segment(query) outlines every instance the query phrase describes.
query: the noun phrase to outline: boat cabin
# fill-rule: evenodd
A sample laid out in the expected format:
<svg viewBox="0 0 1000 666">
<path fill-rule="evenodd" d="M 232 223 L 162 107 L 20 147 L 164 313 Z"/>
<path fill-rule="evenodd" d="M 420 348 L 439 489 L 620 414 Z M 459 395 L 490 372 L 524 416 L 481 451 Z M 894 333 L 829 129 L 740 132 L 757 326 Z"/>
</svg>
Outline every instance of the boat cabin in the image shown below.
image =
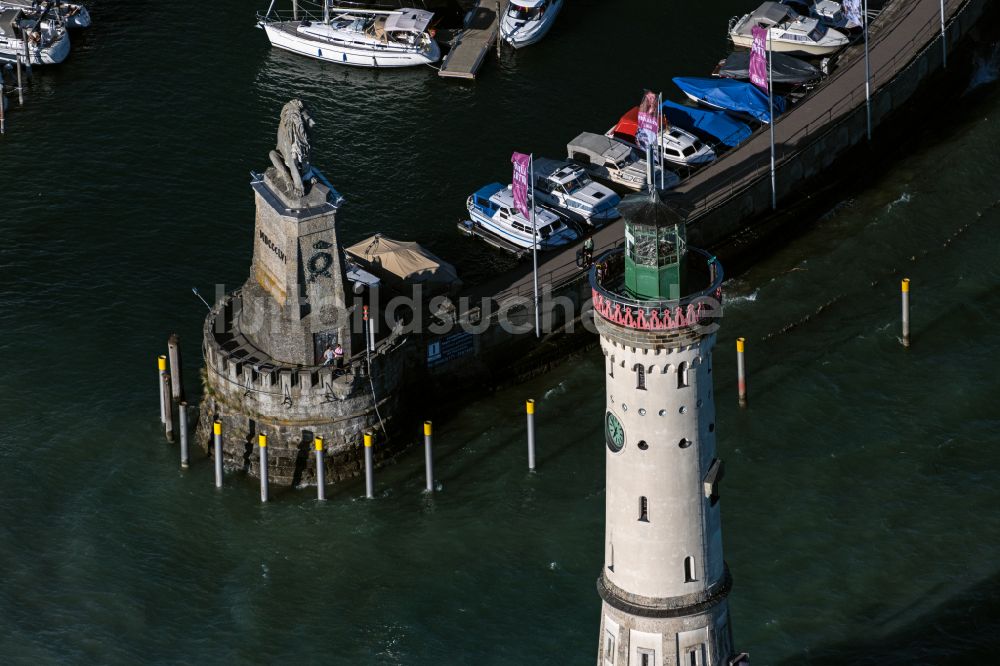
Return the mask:
<svg viewBox="0 0 1000 666">
<path fill-rule="evenodd" d="M 566 146 L 569 158 L 581 164 L 603 166 L 610 169 L 620 170 L 638 161 L 634 154 L 633 148 L 617 140 L 591 133 L 583 133 Z"/>
<path fill-rule="evenodd" d="M 513 18 L 520 20 L 535 20 L 541 18 L 544 14 L 551 0 L 511 0 L 508 9 L 508 14 Z"/>
</svg>

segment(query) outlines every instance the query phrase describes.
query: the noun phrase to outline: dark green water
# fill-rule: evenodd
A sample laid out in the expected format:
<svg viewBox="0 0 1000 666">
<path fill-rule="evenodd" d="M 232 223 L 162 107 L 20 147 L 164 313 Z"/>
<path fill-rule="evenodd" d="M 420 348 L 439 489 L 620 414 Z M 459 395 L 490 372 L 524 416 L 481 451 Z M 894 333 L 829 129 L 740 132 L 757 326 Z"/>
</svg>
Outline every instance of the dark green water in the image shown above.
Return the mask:
<svg viewBox="0 0 1000 666">
<path fill-rule="evenodd" d="M 596 350 L 535 381 L 435 417 L 440 494 L 424 497 L 418 450 L 378 475 L 379 498 L 367 503 L 358 484 L 343 486 L 319 507 L 311 489 L 279 492 L 268 506 L 258 504 L 256 482 L 232 475 L 221 493 L 213 490 L 210 464 L 200 458 L 183 474 L 157 427 L 154 360 L 172 330 L 182 335 L 190 391 L 196 389 L 202 307 L 189 290 L 243 282 L 249 265 L 253 212 L 247 172 L 266 167 L 278 109 L 292 95 L 308 99 L 318 120 L 315 160 L 348 199 L 338 224 L 347 242 L 379 230 L 426 243 L 474 279 L 507 263 L 453 232 L 466 195 L 481 183 L 505 177 L 512 148 L 556 156 L 579 129 L 603 130 L 649 86 L 667 86 L 669 75 L 705 73 L 724 51 L 724 21 L 746 3 L 666 5 L 657 1 L 572 2 L 544 43 L 488 66 L 474 86 L 450 85 L 427 71 L 385 73 L 342 69 L 272 52 L 252 23 L 254 7 L 229 0 L 196 10 L 167 3 L 93 2 L 94 26 L 64 67 L 38 74 L 25 109 L 15 109 L 0 149 L 5 164 L 0 269 L 0 649 L 4 663 L 273 662 L 283 658 L 342 664 L 579 664 L 593 661 L 600 605 L 593 585 L 600 567 L 603 526 L 602 366 Z M 963 98 L 956 118 L 914 140 L 899 162 L 845 199 L 809 231 L 732 281 L 717 354 L 720 449 L 728 464 L 724 493 L 725 545 L 736 583 L 731 600 L 737 644 L 761 664 L 939 664 L 987 662 L 1000 634 L 997 492 L 1000 481 L 1000 333 L 992 323 L 1000 307 L 999 235 L 1000 95 L 989 85 Z M 539 473 L 526 474 L 522 399 L 539 398 Z M 747 336 L 752 407 L 736 409 L 733 340 Z M 913 279 L 913 348 L 898 345 L 898 279 Z M 978 69 L 978 80 L 996 78 L 996 61 Z"/>
</svg>

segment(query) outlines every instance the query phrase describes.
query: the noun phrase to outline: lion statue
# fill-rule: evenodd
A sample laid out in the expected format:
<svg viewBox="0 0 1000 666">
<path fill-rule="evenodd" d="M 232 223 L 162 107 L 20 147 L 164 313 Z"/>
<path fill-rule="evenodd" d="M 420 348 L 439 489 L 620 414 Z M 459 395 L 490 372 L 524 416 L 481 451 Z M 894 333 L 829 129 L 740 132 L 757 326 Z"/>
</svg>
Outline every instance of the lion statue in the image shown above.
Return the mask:
<svg viewBox="0 0 1000 666">
<path fill-rule="evenodd" d="M 277 181 L 290 193 L 301 198 L 305 193 L 305 186 L 301 177 L 310 170 L 310 155 L 309 134 L 315 123 L 302 100 L 294 99 L 284 105 L 280 114 L 276 149 L 270 151 L 269 156 L 277 172 Z"/>
</svg>

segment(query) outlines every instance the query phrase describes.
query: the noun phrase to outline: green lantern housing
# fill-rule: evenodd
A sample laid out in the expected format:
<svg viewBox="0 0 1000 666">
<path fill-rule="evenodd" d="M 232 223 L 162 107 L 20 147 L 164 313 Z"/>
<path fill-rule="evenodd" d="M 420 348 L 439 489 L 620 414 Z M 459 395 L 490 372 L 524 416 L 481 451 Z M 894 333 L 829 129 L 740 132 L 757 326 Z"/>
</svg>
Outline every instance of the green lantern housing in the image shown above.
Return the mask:
<svg viewBox="0 0 1000 666">
<path fill-rule="evenodd" d="M 684 220 L 670 207 L 663 203 L 655 196 L 651 198 L 643 196 L 631 198 L 620 209 L 625 221 L 625 286 L 633 297 L 640 300 L 677 300 L 685 294 L 685 283 L 687 246 Z"/>
</svg>

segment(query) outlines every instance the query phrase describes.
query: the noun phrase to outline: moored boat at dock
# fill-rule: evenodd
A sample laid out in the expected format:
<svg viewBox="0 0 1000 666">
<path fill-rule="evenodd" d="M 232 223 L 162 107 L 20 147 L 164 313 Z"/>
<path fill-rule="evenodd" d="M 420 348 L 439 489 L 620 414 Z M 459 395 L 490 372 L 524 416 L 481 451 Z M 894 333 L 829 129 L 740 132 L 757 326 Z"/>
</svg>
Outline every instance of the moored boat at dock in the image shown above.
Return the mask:
<svg viewBox="0 0 1000 666">
<path fill-rule="evenodd" d="M 81 4 L 62 2 L 58 0 L 54 1 L 39 2 L 35 0 L 0 0 L 0 9 L 19 8 L 23 10 L 28 14 L 48 9 L 52 14 L 58 17 L 68 29 L 82 29 L 91 26 L 91 18 L 87 9 Z"/>
<path fill-rule="evenodd" d="M 688 98 L 696 102 L 766 124 L 771 122 L 771 99 L 753 84 L 732 79 L 709 77 L 673 77 L 673 81 Z M 775 115 L 783 113 L 786 107 L 785 98 L 774 94 L 773 103 Z"/>
<path fill-rule="evenodd" d="M 295 53 L 324 61 L 361 67 L 384 68 L 408 67 L 436 63 L 441 57 L 440 47 L 427 30 L 434 13 L 425 10 L 409 9 L 386 11 L 325 8 L 322 20 L 276 20 L 272 9 L 264 16 L 258 18 L 258 25 L 264 30 L 273 46 Z"/>
<path fill-rule="evenodd" d="M 570 243 L 578 238 L 579 234 L 554 213 L 538 206 L 534 208 L 534 230 L 531 220 L 516 209 L 512 189 L 499 183 L 492 183 L 479 189 L 467 198 L 467 208 L 472 221 L 478 227 L 517 248 L 528 249 L 535 247 L 535 238 L 537 234 L 537 250 L 553 249 Z"/>
<path fill-rule="evenodd" d="M 662 150 L 664 160 L 674 164 L 689 167 L 699 166 L 713 161 L 717 158 L 714 150 L 695 135 L 677 126 L 668 126 L 659 135 L 658 150 Z M 638 107 L 633 107 L 611 128 L 606 132 L 605 136 L 622 141 L 638 150 L 639 146 L 636 136 L 638 129 Z"/>
<path fill-rule="evenodd" d="M 515 48 L 519 48 L 537 43 L 546 35 L 551 28 L 564 0 L 510 0 L 510 4 L 500 20 L 500 29 L 501 37 Z"/>
<path fill-rule="evenodd" d="M 646 161 L 635 148 L 619 140 L 595 133 L 583 132 L 567 144 L 567 155 L 569 159 L 583 168 L 594 178 L 629 191 L 638 192 L 646 191 L 648 178 Z M 672 171 L 667 170 L 663 176 L 663 189 L 671 189 L 680 182 L 679 176 Z M 656 167 L 654 175 L 654 183 L 661 183 L 660 170 Z"/>
<path fill-rule="evenodd" d="M 593 181 L 583 167 L 563 161 L 544 158 L 534 159 L 535 195 L 540 202 L 556 209 L 560 213 L 573 220 L 597 227 L 620 217 L 620 213 L 616 207 L 622 199 L 610 189 Z"/>
<path fill-rule="evenodd" d="M 819 69 L 806 61 L 783 53 L 772 53 L 771 58 L 771 70 L 770 74 L 772 82 L 777 85 L 802 85 L 815 82 L 823 78 L 823 72 Z M 720 63 L 714 74 L 719 77 L 745 81 L 750 81 L 750 51 L 735 51 Z"/>
<path fill-rule="evenodd" d="M 0 11 L 0 61 L 13 62 L 27 54 L 27 63 L 33 65 L 58 64 L 65 60 L 70 52 L 70 38 L 61 21 L 47 8 L 37 12 L 26 12 L 19 8 L 5 8 Z"/>
<path fill-rule="evenodd" d="M 777 53 L 794 53 L 812 56 L 823 56 L 832 54 L 849 44 L 849 37 L 820 23 L 820 19 L 802 16 L 790 7 L 776 2 L 765 2 L 752 12 L 731 20 L 729 35 L 734 45 L 739 47 L 750 48 L 753 42 L 752 27 L 764 27 L 768 29 L 770 51 Z"/>
</svg>

